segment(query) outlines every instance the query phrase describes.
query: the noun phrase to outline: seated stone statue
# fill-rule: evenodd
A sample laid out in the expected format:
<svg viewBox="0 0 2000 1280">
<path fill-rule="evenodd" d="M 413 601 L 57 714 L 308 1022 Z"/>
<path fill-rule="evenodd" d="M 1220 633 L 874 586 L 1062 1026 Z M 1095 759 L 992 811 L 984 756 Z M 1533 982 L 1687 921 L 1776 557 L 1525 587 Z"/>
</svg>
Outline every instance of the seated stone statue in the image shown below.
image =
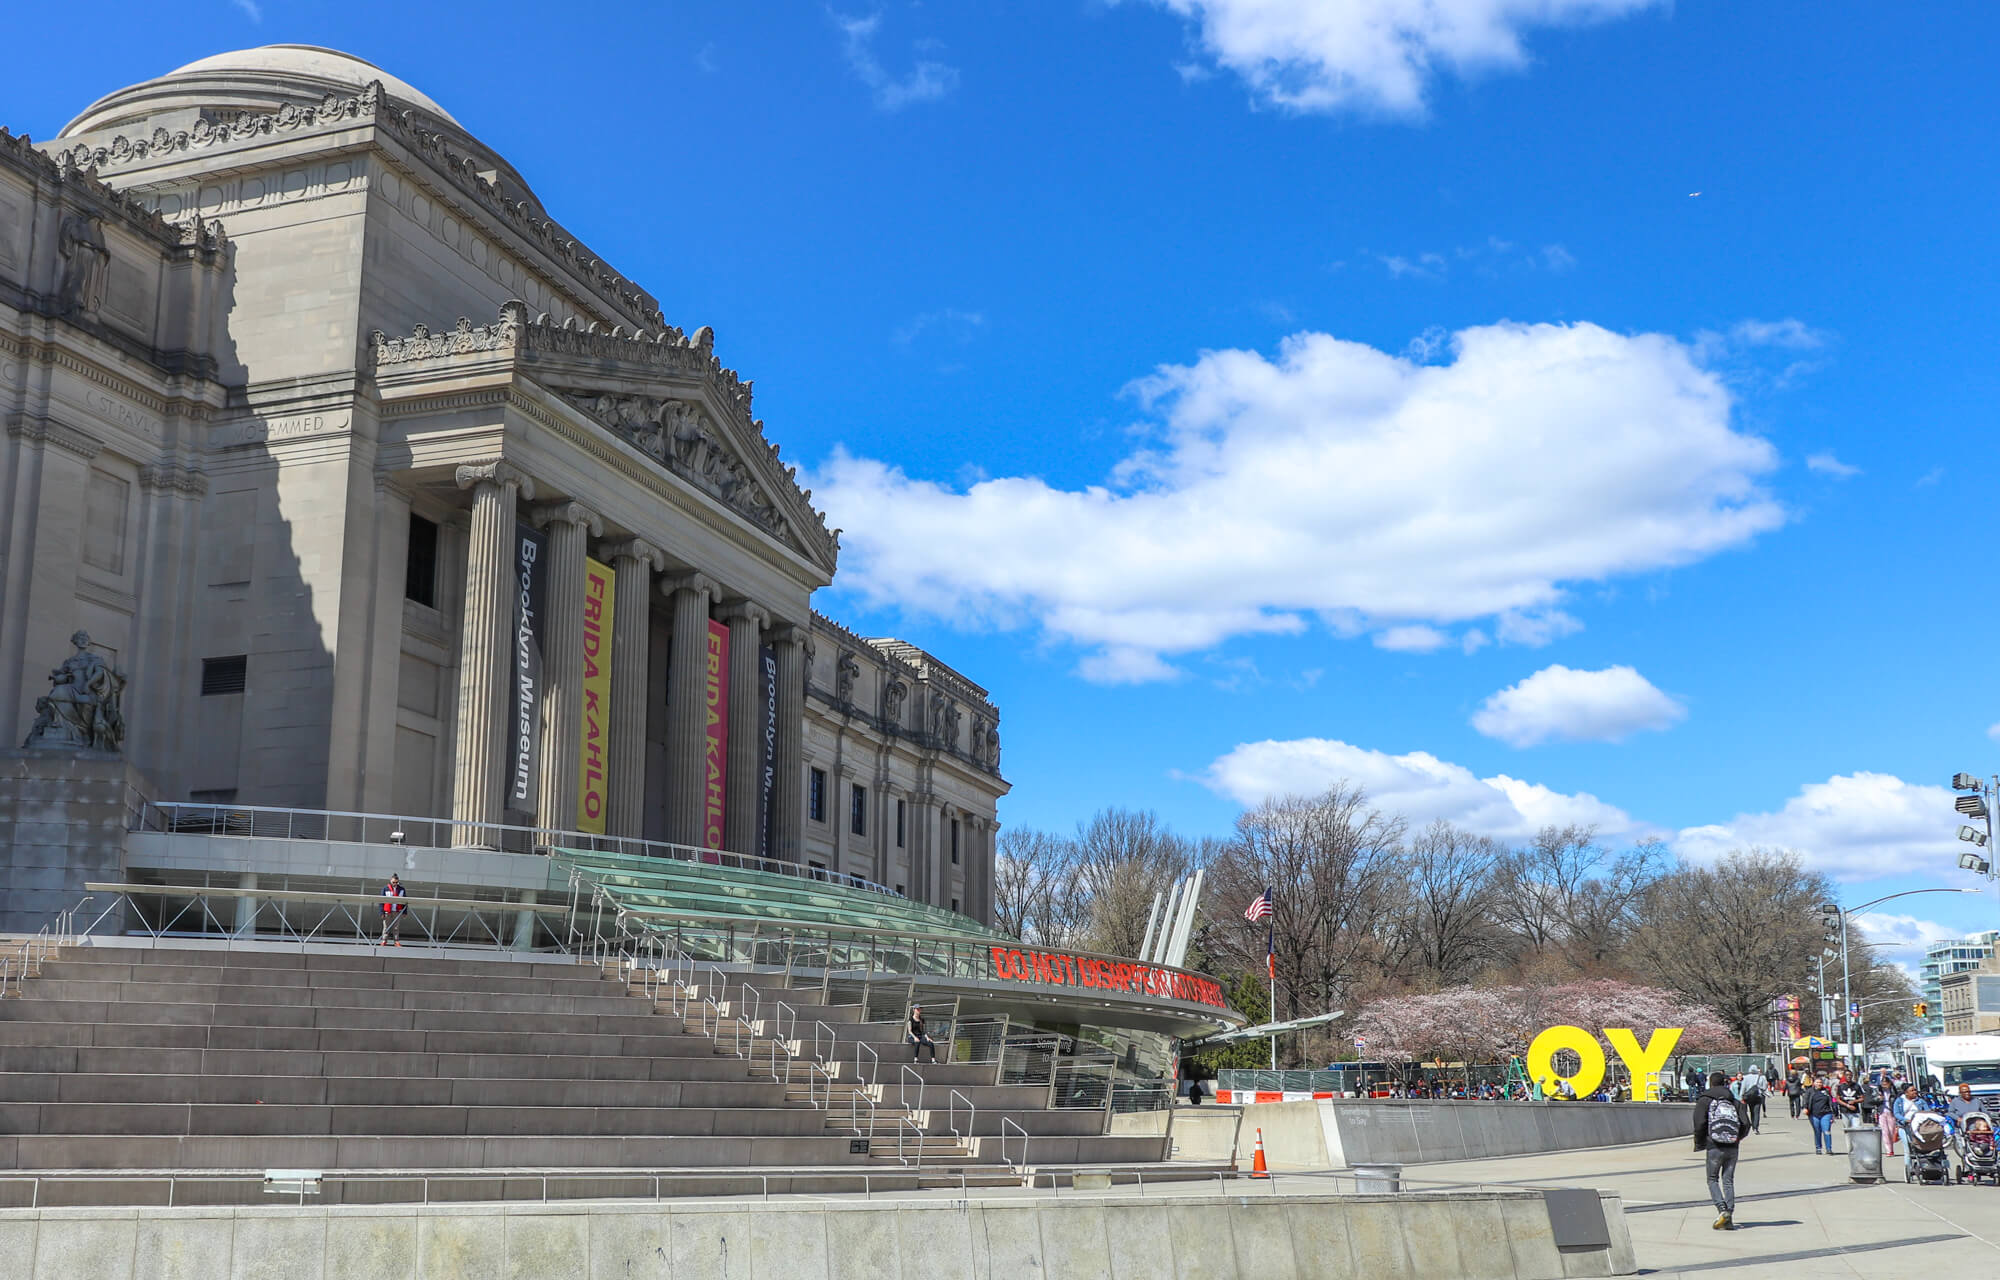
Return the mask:
<svg viewBox="0 0 2000 1280">
<path fill-rule="evenodd" d="M 66 748 L 118 752 L 126 730 L 120 705 L 126 680 L 88 647 L 91 640 L 86 632 L 73 633 L 70 641 L 77 651 L 51 672 L 52 689 L 35 702 L 37 717 L 23 745 L 27 747 Z"/>
</svg>

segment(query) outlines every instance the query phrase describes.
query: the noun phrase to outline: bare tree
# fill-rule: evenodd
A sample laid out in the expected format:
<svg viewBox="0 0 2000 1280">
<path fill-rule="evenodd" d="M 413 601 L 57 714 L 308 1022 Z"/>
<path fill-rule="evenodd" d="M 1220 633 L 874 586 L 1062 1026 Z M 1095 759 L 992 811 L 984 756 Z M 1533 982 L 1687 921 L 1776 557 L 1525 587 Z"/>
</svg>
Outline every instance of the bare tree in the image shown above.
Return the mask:
<svg viewBox="0 0 2000 1280">
<path fill-rule="evenodd" d="M 1432 976 L 1440 986 L 1467 982 L 1493 958 L 1499 930 L 1493 918 L 1493 870 L 1506 850 L 1490 837 L 1476 836 L 1445 821 L 1435 820 L 1410 842 L 1404 882 L 1402 944 L 1391 958 L 1392 968 L 1413 968 Z"/>
<path fill-rule="evenodd" d="M 1203 862 L 1207 848 L 1167 829 L 1154 812 L 1106 808 L 1079 826 L 1075 842 L 1075 880 L 1070 889 L 1088 902 L 1086 941 L 1091 949 L 1116 955 L 1137 956 L 1142 949 L 1155 895 L 1168 891 Z"/>
<path fill-rule="evenodd" d="M 1527 846 L 1507 852 L 1495 861 L 1493 898 L 1497 915 L 1515 937 L 1517 964 L 1554 951 L 1566 963 L 1585 970 L 1604 969 L 1628 939 L 1638 899 L 1666 859 L 1664 845 L 1647 841 L 1618 856 L 1597 841 L 1595 826 L 1543 826 Z"/>
<path fill-rule="evenodd" d="M 1829 898 L 1830 885 L 1823 876 L 1806 871 L 1794 853 L 1753 848 L 1729 853 L 1711 867 L 1683 865 L 1653 881 L 1643 892 L 1632 948 L 1634 956 L 1658 982 L 1688 994 L 1715 1010 L 1750 1050 L 1773 997 L 1795 991 L 1824 945 L 1817 906 Z"/>
<path fill-rule="evenodd" d="M 1401 890 L 1403 820 L 1370 807 L 1365 791 L 1344 781 L 1322 796 L 1273 799 L 1238 817 L 1235 835 L 1212 869 L 1214 924 L 1203 939 L 1208 951 L 1247 971 L 1264 969 L 1266 926 L 1245 921 L 1239 911 L 1269 885 L 1275 890 L 1271 930 L 1280 976 L 1277 1017 L 1293 1017 L 1330 1011 L 1360 985 L 1379 956 L 1381 911 Z"/>
<path fill-rule="evenodd" d="M 996 843 L 994 874 L 995 926 L 1023 940 L 1045 946 L 1077 945 L 1087 917 L 1087 901 L 1076 886 L 1077 849 L 1074 841 L 1032 828 L 1004 827 Z"/>
</svg>

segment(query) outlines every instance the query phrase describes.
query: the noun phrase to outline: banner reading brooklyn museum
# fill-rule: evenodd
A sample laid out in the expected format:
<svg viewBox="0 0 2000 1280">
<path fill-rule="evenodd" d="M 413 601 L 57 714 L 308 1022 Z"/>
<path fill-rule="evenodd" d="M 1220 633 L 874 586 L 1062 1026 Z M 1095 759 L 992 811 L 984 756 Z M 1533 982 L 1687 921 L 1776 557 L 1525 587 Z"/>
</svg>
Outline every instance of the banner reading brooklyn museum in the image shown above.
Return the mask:
<svg viewBox="0 0 2000 1280">
<path fill-rule="evenodd" d="M 758 853 L 766 858 L 775 856 L 771 846 L 773 806 L 775 802 L 775 780 L 777 768 L 777 741 L 778 667 L 776 651 L 772 645 L 761 645 L 760 650 L 760 666 L 762 693 L 762 713 L 760 720 L 762 747 L 758 817 L 759 826 L 756 847 Z"/>
<path fill-rule="evenodd" d="M 505 805 L 509 822 L 534 826 L 537 815 L 543 664 L 546 535 L 530 526 L 517 523 L 512 661 L 512 695 L 506 733 L 509 761 Z M 550 815 L 551 822 L 560 822 L 560 815 Z"/>
<path fill-rule="evenodd" d="M 703 695 L 705 711 L 705 782 L 703 794 L 703 842 L 705 847 L 720 850 L 723 846 L 727 778 L 728 700 L 727 674 L 730 635 L 725 624 L 711 620 L 708 624 L 707 647 L 704 666 Z"/>
<path fill-rule="evenodd" d="M 585 565 L 582 634 L 582 682 L 577 829 L 596 834 L 605 833 L 607 800 L 607 761 L 612 651 L 612 619 L 615 614 L 616 583 L 612 568 L 586 556 Z"/>
</svg>

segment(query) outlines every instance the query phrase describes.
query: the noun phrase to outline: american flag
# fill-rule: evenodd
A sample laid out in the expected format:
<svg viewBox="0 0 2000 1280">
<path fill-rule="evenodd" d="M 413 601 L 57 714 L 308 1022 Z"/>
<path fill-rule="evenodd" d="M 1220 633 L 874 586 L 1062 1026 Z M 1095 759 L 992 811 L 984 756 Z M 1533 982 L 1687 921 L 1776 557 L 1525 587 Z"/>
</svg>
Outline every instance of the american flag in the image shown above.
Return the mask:
<svg viewBox="0 0 2000 1280">
<path fill-rule="evenodd" d="M 1273 889 L 1268 887 L 1263 894 L 1251 904 L 1244 913 L 1247 920 L 1254 922 L 1270 917 L 1274 912 Z"/>
</svg>

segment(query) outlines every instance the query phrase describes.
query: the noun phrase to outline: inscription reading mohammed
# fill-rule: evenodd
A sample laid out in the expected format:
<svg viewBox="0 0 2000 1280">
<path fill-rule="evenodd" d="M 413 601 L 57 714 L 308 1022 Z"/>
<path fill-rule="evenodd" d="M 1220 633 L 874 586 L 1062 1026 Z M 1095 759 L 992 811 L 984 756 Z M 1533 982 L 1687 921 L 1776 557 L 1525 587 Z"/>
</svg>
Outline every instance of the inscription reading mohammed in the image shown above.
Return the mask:
<svg viewBox="0 0 2000 1280">
<path fill-rule="evenodd" d="M 346 426 L 345 415 L 308 414 L 291 417 L 252 421 L 242 425 L 240 443 L 253 444 L 316 435 L 339 430 Z"/>
</svg>

